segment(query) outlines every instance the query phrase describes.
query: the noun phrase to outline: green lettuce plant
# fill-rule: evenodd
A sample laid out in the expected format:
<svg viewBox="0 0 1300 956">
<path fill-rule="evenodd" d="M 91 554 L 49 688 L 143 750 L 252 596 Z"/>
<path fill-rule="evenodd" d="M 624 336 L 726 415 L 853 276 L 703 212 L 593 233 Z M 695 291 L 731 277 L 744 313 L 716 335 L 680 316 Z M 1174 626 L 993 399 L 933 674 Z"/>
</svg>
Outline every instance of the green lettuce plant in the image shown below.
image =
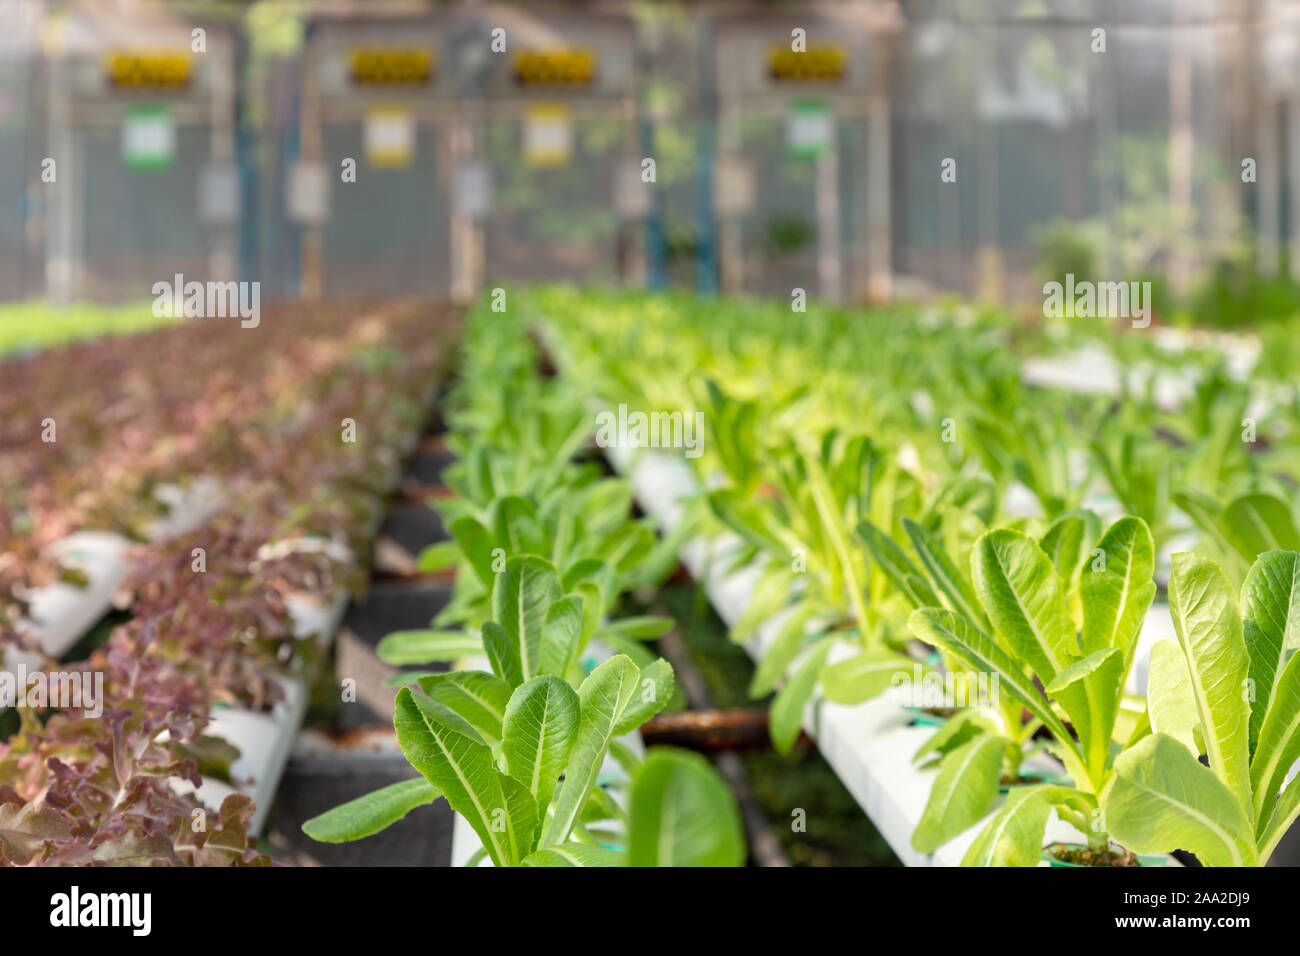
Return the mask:
<svg viewBox="0 0 1300 956">
<path fill-rule="evenodd" d="M 671 699 L 674 685 L 672 667 L 661 659 L 643 669 L 621 654 L 604 661 L 574 687 L 565 678 L 576 673 L 583 632 L 582 597 L 562 594 L 559 572 L 538 556 L 512 557 L 492 590 L 492 619 L 482 623 L 481 640 L 492 669 L 429 674 L 418 678 L 418 691 L 404 686 L 397 694 L 394 724 L 398 742 L 411 765 L 423 775 L 427 788 L 408 781 L 353 802 L 334 820 L 308 824 L 308 835 L 330 835 L 329 826 L 346 817 L 347 834 L 373 828 L 420 804 L 442 798 L 472 826 L 495 866 L 554 862 L 551 855 L 561 851 L 582 865 L 612 865 L 618 856 L 586 833 L 586 820 L 618 812 L 596 781 L 611 745 L 659 711 Z"/>
<path fill-rule="evenodd" d="M 476 631 L 490 615 L 493 586 L 509 558 L 534 554 L 556 566 L 565 592 L 581 599 L 584 617 L 583 648 L 599 629 L 602 642 L 646 665 L 654 659 L 640 642 L 661 635 L 671 623 L 664 618 L 642 617 L 606 622 L 621 594 L 634 587 L 660 580 L 674 565 L 678 538 L 657 542 L 651 522 L 632 517 L 632 491 L 626 480 L 604 477 L 598 463 L 578 460 L 591 429 L 591 416 L 584 411 L 583 394 L 564 378 L 544 378 L 538 370 L 539 356 L 517 316 L 480 308 L 471 316 L 463 349 L 463 373 L 450 401 L 448 448 L 459 456 L 441 475 L 451 495 L 433 500 L 451 539 L 429 545 L 419 556 L 419 567 L 427 573 L 456 568 L 451 600 L 429 627 L 387 635 L 376 650 L 383 661 L 399 666 L 457 660 L 478 647 Z"/>
<path fill-rule="evenodd" d="M 1060 396 L 1023 396 L 1015 404 L 972 406 L 968 412 L 969 426 L 964 433 L 999 488 L 1006 488 L 1012 480 L 1019 481 L 1032 493 L 1046 517 L 1050 519 L 1079 506 L 1087 480 L 1073 481 L 1070 466 L 1070 446 L 1058 440 L 1064 411 L 1056 411 L 1065 404 Z M 1040 405 L 1046 405 L 1052 412 L 1045 414 Z"/>
<path fill-rule="evenodd" d="M 910 670 L 913 662 L 904 649 L 906 633 L 899 603 L 889 601 L 889 580 L 869 563 L 852 530 L 859 522 L 874 516 L 891 523 L 896 513 L 920 506 L 919 485 L 905 470 L 885 461 L 867 437 L 833 433 L 826 434 L 817 453 L 800 452 L 792 442 L 760 472 L 737 466 L 732 486 L 707 494 L 711 512 L 746 543 L 735 562 L 760 560 L 763 571 L 744 614 L 732 629 L 733 640 L 744 641 L 776 614 L 786 615 L 777 635 L 765 652 L 750 689 L 752 696 L 764 696 L 785 680 L 774 701 L 771 718 L 772 740 L 779 751 L 788 752 L 797 737 L 804 708 L 820 683 L 828 699 L 855 704 L 882 692 L 896 673 Z M 825 666 L 834 639 L 847 642 L 854 652 L 848 659 Z M 725 424 L 739 415 L 716 392 L 715 408 Z"/>
<path fill-rule="evenodd" d="M 586 481 L 566 481 L 532 499 L 513 494 L 490 500 L 481 512 L 459 514 L 449 522 L 450 541 L 428 548 L 420 557 L 421 568 L 429 572 L 454 564 L 457 569 L 452 601 L 436 620 L 438 626 L 461 624 L 477 625 L 487 614 L 491 589 L 508 556 L 532 554 L 544 557 L 556 566 L 570 590 L 587 581 L 588 609 L 598 621 L 620 593 L 628 588 L 656 549 L 654 531 L 645 519 L 630 519 L 632 495 L 626 483 L 616 478 Z M 387 642 L 381 653 L 394 649 L 403 639 Z M 450 499 L 459 509 L 466 510 L 460 499 Z"/>
<path fill-rule="evenodd" d="M 1192 851 L 1205 865 L 1263 865 L 1300 812 L 1300 787 L 1287 784 L 1287 776 L 1300 755 L 1300 664 L 1293 652 L 1300 640 L 1300 552 L 1271 550 L 1257 556 L 1238 595 L 1217 563 L 1192 553 L 1175 554 L 1168 595 L 1178 641 L 1164 640 L 1153 646 L 1149 682 L 1149 713 L 1153 733 L 1117 758 L 1115 776 L 1102 800 L 1107 820 L 1114 835 L 1138 852 Z"/>
<path fill-rule="evenodd" d="M 1224 503 L 1204 493 L 1183 492 L 1175 496 L 1175 501 L 1193 520 L 1206 536 L 1200 548 L 1215 560 L 1231 581 L 1240 582 L 1261 553 L 1271 550 L 1300 550 L 1300 536 L 1291 505 L 1279 496 L 1263 492 L 1251 492 L 1237 496 Z"/>
<path fill-rule="evenodd" d="M 922 852 L 933 852 L 986 814 L 995 801 L 1002 779 L 1018 779 L 1021 762 L 1033 750 L 1032 739 L 1042 722 L 1022 719 L 1023 706 L 1011 695 L 1002 695 L 987 673 L 977 673 L 952 654 L 941 653 L 947 674 L 941 685 L 954 699 L 941 707 L 958 709 L 917 751 L 913 760 L 938 760 L 938 776 L 911 844 Z M 907 549 L 917 556 L 915 563 L 906 549 L 868 522 L 858 529 L 875 561 L 914 608 L 944 607 L 987 629 L 989 624 L 968 574 L 962 573 L 937 536 L 915 521 L 903 518 Z M 1078 561 L 1084 519 L 1072 516 L 1059 519 L 1042 543 L 1062 556 L 1070 545 L 1074 549 L 1062 563 Z M 938 674 L 921 674 L 918 666 L 906 678 L 928 680 Z"/>
<path fill-rule="evenodd" d="M 1127 517 L 1112 525 L 1091 550 L 1059 547 L 1060 534 L 1044 538 L 1060 564 L 1034 539 L 1009 527 L 988 532 L 978 541 L 972 561 L 974 591 L 987 628 L 961 611 L 945 607 L 920 608 L 912 613 L 910 625 L 917 638 L 945 650 L 972 672 L 997 676 L 997 688 L 1051 735 L 1050 751 L 1061 760 L 1075 786 L 1042 785 L 1017 787 L 973 843 L 962 862 L 967 865 L 1032 865 L 1039 857 L 1048 814 L 1053 809 L 1085 833 L 1092 851 L 1110 853 L 1110 839 L 1099 810 L 1100 798 L 1114 775 L 1115 736 L 1122 727 L 1123 691 L 1144 617 L 1154 597 L 1154 549 L 1149 530 L 1139 518 Z M 1016 718 L 1007 733 L 992 733 L 972 722 L 969 737 L 945 756 L 916 841 L 924 848 L 936 847 L 976 822 L 992 808 L 1010 745 L 1025 743 Z M 1071 601 L 1071 583 L 1077 576 L 1079 601 Z M 1071 612 L 1072 604 L 1080 608 L 1080 621 Z"/>
</svg>

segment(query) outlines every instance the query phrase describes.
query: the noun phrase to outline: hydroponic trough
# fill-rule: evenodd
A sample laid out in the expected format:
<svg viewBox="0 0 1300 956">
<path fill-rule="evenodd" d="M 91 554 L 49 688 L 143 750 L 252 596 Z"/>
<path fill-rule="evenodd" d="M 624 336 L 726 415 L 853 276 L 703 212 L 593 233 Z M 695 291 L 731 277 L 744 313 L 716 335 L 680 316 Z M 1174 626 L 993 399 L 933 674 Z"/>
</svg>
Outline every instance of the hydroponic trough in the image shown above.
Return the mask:
<svg viewBox="0 0 1300 956">
<path fill-rule="evenodd" d="M 72 533 L 52 546 L 61 563 L 85 574 L 85 587 L 59 582 L 34 590 L 30 596 L 28 627 L 47 657 L 59 658 L 76 644 L 112 607 L 114 593 L 130 571 L 128 554 L 134 543 L 118 533 L 89 530 Z M 147 529 L 146 540 L 152 543 L 164 541 L 198 528 L 218 510 L 223 500 L 219 485 L 211 479 L 199 478 L 188 488 L 169 485 L 158 488 L 154 496 L 169 506 L 168 514 L 152 523 Z M 25 663 L 29 673 L 40 669 L 42 662 L 38 656 L 12 652 L 8 657 L 10 667 Z"/>
<path fill-rule="evenodd" d="M 815 698 L 804 715 L 804 728 L 817 742 L 820 751 L 904 864 L 956 866 L 987 821 L 982 820 L 931 855 L 920 853 L 911 847 L 911 837 L 921 818 L 937 771 L 918 769 L 911 757 L 934 730 L 910 725 L 909 714 L 887 694 L 859 705 L 849 706 Z M 696 495 L 695 477 L 684 460 L 651 450 L 610 447 L 604 449 L 614 469 L 628 478 L 643 510 L 658 520 L 661 533 L 669 534 L 683 518 L 682 500 Z M 761 572 L 754 565 L 726 574 L 742 544 L 739 538 L 727 532 L 712 539 L 695 538 L 686 543 L 679 554 L 684 567 L 700 582 L 719 616 L 731 627 L 742 617 Z M 781 617 L 767 621 L 744 647 L 757 661 L 780 630 Z M 1085 838 L 1076 829 L 1053 815 L 1046 828 L 1046 842 L 1083 842 Z M 1134 670 L 1145 678 L 1146 663 L 1143 659 Z M 1154 634 L 1142 643 L 1148 648 Z"/>
</svg>

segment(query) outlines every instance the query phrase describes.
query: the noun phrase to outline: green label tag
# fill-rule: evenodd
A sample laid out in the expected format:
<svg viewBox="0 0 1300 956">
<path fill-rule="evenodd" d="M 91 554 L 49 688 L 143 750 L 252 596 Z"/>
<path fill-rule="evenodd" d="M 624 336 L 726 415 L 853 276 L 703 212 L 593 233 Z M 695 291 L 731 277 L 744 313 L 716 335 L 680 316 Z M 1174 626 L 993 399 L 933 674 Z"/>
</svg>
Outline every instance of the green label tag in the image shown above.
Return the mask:
<svg viewBox="0 0 1300 956">
<path fill-rule="evenodd" d="M 821 100 L 803 100 L 792 103 L 787 119 L 787 140 L 791 155 L 798 159 L 814 160 L 828 152 L 833 144 L 834 132 L 834 117 L 828 105 Z"/>
<path fill-rule="evenodd" d="M 141 106 L 130 108 L 124 116 L 122 130 L 122 147 L 124 163 L 130 168 L 145 169 L 167 168 L 174 162 L 176 146 L 176 128 L 171 110 L 165 106 Z"/>
</svg>

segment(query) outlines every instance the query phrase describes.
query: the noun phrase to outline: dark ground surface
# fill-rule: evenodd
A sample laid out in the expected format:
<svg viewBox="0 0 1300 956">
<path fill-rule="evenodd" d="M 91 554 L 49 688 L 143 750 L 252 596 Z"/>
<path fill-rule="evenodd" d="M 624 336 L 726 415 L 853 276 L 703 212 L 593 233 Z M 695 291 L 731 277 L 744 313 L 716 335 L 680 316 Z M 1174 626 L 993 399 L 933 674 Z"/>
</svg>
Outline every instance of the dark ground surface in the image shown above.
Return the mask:
<svg viewBox="0 0 1300 956">
<path fill-rule="evenodd" d="M 317 693 L 314 703 L 322 712 L 317 716 L 344 730 L 377 725 L 391 726 L 396 688 L 384 683 L 402 670 L 413 671 L 444 670 L 446 665 L 438 664 L 399 668 L 386 664 L 377 657 L 374 649 L 382 638 L 396 631 L 428 628 L 432 620 L 450 600 L 450 585 L 422 581 L 373 583 L 364 598 L 349 605 L 334 648 L 334 684 L 330 686 L 328 696 Z M 346 678 L 355 681 L 356 698 L 354 702 L 342 702 L 335 691 Z"/>
<path fill-rule="evenodd" d="M 331 755 L 327 758 L 295 758 L 290 761 L 280 785 L 267 834 L 271 854 L 276 862 L 293 865 L 350 866 L 448 866 L 451 855 L 452 814 L 444 801 L 415 809 L 401 820 L 377 834 L 355 842 L 339 844 L 323 844 L 310 839 L 300 830 L 303 822 L 334 807 L 379 788 L 417 776 L 400 752 L 393 754 Z"/>
</svg>

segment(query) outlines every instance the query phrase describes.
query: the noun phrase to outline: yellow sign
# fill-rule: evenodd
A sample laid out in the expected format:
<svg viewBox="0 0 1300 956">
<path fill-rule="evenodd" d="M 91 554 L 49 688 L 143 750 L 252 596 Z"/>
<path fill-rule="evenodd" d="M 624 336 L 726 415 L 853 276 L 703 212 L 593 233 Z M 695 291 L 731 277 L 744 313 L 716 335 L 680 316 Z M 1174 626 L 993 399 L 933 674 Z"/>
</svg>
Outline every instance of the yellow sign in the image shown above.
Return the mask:
<svg viewBox="0 0 1300 956">
<path fill-rule="evenodd" d="M 364 149 L 367 163 L 373 167 L 384 168 L 403 168 L 411 165 L 415 156 L 415 126 L 410 111 L 400 108 L 384 107 L 370 110 L 366 114 L 363 132 Z"/>
<path fill-rule="evenodd" d="M 526 114 L 524 130 L 524 157 L 528 165 L 542 167 L 557 167 L 567 165 L 572 156 L 572 126 L 568 109 L 564 104 L 537 104 L 530 107 Z"/>
<path fill-rule="evenodd" d="M 773 47 L 769 53 L 769 73 L 777 82 L 831 82 L 840 80 L 843 76 L 847 60 L 846 52 L 842 47 L 834 46 L 810 47 L 805 52 L 797 52 L 784 47 Z"/>
<path fill-rule="evenodd" d="M 105 68 L 108 79 L 116 87 L 147 87 L 152 88 L 165 87 L 178 88 L 188 86 L 191 66 L 189 57 L 185 55 L 158 53 L 120 53 L 111 53 L 105 57 Z"/>
<path fill-rule="evenodd" d="M 596 58 L 591 51 L 580 49 L 548 52 L 522 52 L 515 55 L 513 62 L 515 80 L 522 85 L 584 85 L 590 83 L 595 74 Z"/>
<path fill-rule="evenodd" d="M 350 56 L 350 70 L 353 81 L 359 85 L 408 86 L 419 86 L 427 83 L 433 75 L 436 63 L 434 55 L 428 51 L 416 49 L 380 48 L 355 49 Z"/>
</svg>

